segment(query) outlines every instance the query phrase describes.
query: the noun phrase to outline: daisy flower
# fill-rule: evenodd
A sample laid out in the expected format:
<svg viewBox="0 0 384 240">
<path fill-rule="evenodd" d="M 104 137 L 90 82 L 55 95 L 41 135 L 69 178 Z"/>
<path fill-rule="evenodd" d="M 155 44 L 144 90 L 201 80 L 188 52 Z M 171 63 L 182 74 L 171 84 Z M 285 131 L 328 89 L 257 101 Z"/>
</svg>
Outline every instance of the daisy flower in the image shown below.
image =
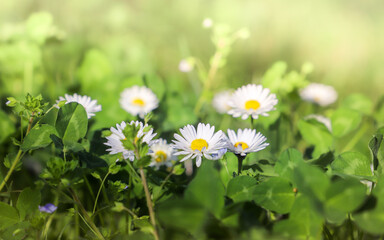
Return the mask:
<svg viewBox="0 0 384 240">
<path fill-rule="evenodd" d="M 330 133 L 331 131 L 332 133 L 332 128 L 331 121 L 330 119 L 326 117 L 321 115 L 312 114 L 307 116 L 303 119 L 314 119 L 326 126 Z"/>
<path fill-rule="evenodd" d="M 232 91 L 230 90 L 225 90 L 227 91 L 223 91 L 216 94 L 215 95 L 212 101 L 212 104 L 214 108 L 215 108 L 217 112 L 223 114 L 228 112 L 231 108 L 228 104 L 229 101 L 232 95 Z"/>
<path fill-rule="evenodd" d="M 135 156 L 133 149 L 126 149 L 124 146 L 122 141 L 127 139 L 123 132 L 126 127 L 127 123 L 123 121 L 121 124 L 116 124 L 116 128 L 112 127 L 109 130 L 113 133 L 107 137 L 107 143 L 103 143 L 111 148 L 107 149 L 111 154 L 115 154 L 122 153 L 124 159 L 128 159 L 134 162 Z M 135 139 L 140 139 L 142 136 L 142 142 L 149 144 L 147 145 L 151 145 L 156 142 L 152 140 L 156 135 L 156 133 L 154 133 L 152 128 L 145 132 L 144 133 L 144 129 L 148 127 L 148 125 L 138 121 L 131 121 L 128 125 L 134 125 L 137 127 L 139 126 L 140 128 L 136 135 Z"/>
<path fill-rule="evenodd" d="M 212 19 L 208 18 L 205 18 L 202 23 L 203 27 L 206 28 L 211 28 L 213 24 L 213 23 Z"/>
<path fill-rule="evenodd" d="M 220 131 L 214 133 L 215 127 L 208 124 L 199 123 L 196 130 L 193 125 L 188 125 L 180 129 L 181 135 L 177 134 L 174 134 L 174 138 L 177 140 L 173 140 L 174 144 L 174 149 L 179 151 L 174 154 L 177 155 L 187 155 L 180 161 L 182 162 L 187 160 L 196 158 L 196 165 L 198 168 L 201 164 L 202 159 L 203 155 L 204 157 L 210 160 L 216 160 L 220 158 L 226 151 L 225 146 L 226 146 L 224 134 Z"/>
<path fill-rule="evenodd" d="M 278 101 L 275 94 L 271 94 L 269 89 L 264 88 L 260 85 L 248 84 L 237 89 L 232 96 L 228 103 L 231 108 L 227 113 L 235 117 L 240 117 L 244 120 L 248 118 L 251 114 L 252 119 L 257 119 L 260 115 L 264 116 L 268 116 L 268 112 L 275 109 L 274 107 Z"/>
<path fill-rule="evenodd" d="M 260 133 L 261 132 L 257 133 L 255 129 L 247 129 L 247 128 L 243 130 L 238 128 L 237 135 L 234 130 L 229 129 L 227 130 L 228 134 L 227 145 L 228 149 L 238 155 L 244 156 L 249 153 L 254 152 L 256 152 L 262 150 L 267 147 L 270 143 L 265 143 L 266 139 L 267 138 Z"/>
<path fill-rule="evenodd" d="M 311 83 L 306 87 L 299 92 L 301 98 L 305 101 L 315 103 L 321 106 L 325 106 L 329 105 L 333 103 L 337 100 L 338 96 L 338 95 L 334 88 L 331 86 L 326 85 L 317 83 Z"/>
<path fill-rule="evenodd" d="M 159 101 L 155 94 L 152 91 L 152 90 L 144 86 L 135 86 L 126 89 L 121 93 L 120 104 L 124 110 L 133 115 L 137 115 L 141 118 L 144 118 L 145 115 L 158 107 Z"/>
<path fill-rule="evenodd" d="M 56 101 L 57 104 L 62 101 L 66 101 L 66 105 L 67 104 L 71 102 L 76 102 L 82 105 L 85 109 L 87 113 L 88 119 L 89 119 L 93 116 L 95 116 L 95 112 L 100 112 L 102 109 L 101 105 L 99 105 L 97 104 L 97 100 L 93 100 L 88 96 L 84 95 L 84 96 L 79 95 L 75 93 L 76 94 L 72 95 L 65 94 L 64 97 L 59 96 L 59 100 Z"/>
<path fill-rule="evenodd" d="M 180 69 L 178 70 L 185 73 L 190 72 L 193 70 L 193 64 L 194 64 L 192 60 L 190 59 L 182 59 L 179 64 L 178 68 Z"/>
<path fill-rule="evenodd" d="M 172 164 L 171 160 L 175 160 L 175 157 L 173 153 L 173 149 L 171 145 L 166 143 L 168 142 L 164 139 L 159 139 L 157 142 L 151 145 L 149 154 L 152 158 L 152 163 L 148 166 L 155 166 L 158 170 L 160 166 L 165 165 L 166 167 L 170 167 L 173 165 Z"/>
</svg>

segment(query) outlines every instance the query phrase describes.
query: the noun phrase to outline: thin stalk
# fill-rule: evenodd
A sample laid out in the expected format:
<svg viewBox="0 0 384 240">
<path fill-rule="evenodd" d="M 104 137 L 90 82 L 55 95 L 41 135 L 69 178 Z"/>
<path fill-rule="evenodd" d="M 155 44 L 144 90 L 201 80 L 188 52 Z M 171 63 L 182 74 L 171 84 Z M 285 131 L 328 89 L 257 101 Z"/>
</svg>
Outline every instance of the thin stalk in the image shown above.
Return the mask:
<svg viewBox="0 0 384 240">
<path fill-rule="evenodd" d="M 194 109 L 194 112 L 197 116 L 200 111 L 205 101 L 205 92 L 210 90 L 211 87 L 215 78 L 217 71 L 219 67 L 219 64 L 223 55 L 222 54 L 219 50 L 216 50 L 212 60 L 212 63 L 208 72 L 207 78 L 205 79 L 203 88 L 202 93 L 204 94 L 201 94 Z"/>
<path fill-rule="evenodd" d="M 0 192 L 1 192 L 5 185 L 8 180 L 12 174 L 13 172 L 20 160 L 22 155 L 22 151 L 21 148 L 18 152 L 17 156 L 16 157 L 11 166 L 11 167 L 7 173 L 7 174 L 3 180 L 0 186 Z"/>
<path fill-rule="evenodd" d="M 144 171 L 142 167 L 141 166 L 139 170 L 140 172 L 141 178 L 145 193 L 146 197 L 146 200 L 150 218 L 151 223 L 154 229 L 154 230 L 153 234 L 156 240 L 159 240 L 159 237 L 156 226 L 155 214 L 153 209 L 153 205 L 149 191 L 145 175 Z"/>
<path fill-rule="evenodd" d="M 354 233 L 353 224 L 349 213 L 348 218 L 348 228 L 350 232 L 350 236 L 351 238 L 349 239 L 354 240 Z"/>
<path fill-rule="evenodd" d="M 103 179 L 100 186 L 97 194 L 96 197 L 92 213 L 92 216 L 95 212 L 95 211 L 99 197 L 102 187 L 103 189 L 104 183 L 105 181 L 108 176 L 109 176 L 110 172 L 108 172 Z"/>
<path fill-rule="evenodd" d="M 132 176 L 130 173 L 129 176 L 128 191 L 127 204 L 128 208 L 126 209 L 129 209 L 130 205 L 130 200 L 131 200 L 130 198 L 132 186 Z M 131 227 L 130 222 L 131 224 L 130 220 L 130 216 L 128 213 L 126 216 L 126 223 L 127 221 L 126 227 L 126 231 L 127 235 L 129 235 L 130 225 Z"/>
<path fill-rule="evenodd" d="M 104 238 L 103 236 L 90 217 L 82 204 L 74 191 L 70 188 L 69 190 L 76 204 L 79 208 L 83 215 L 87 223 L 90 225 L 98 239 L 100 239 L 104 240 Z"/>
<path fill-rule="evenodd" d="M 238 161 L 238 174 L 239 176 L 242 170 L 242 168 L 243 160 L 244 160 L 246 156 L 237 155 Z"/>
<path fill-rule="evenodd" d="M 323 226 L 323 230 L 325 234 L 325 237 L 326 235 L 328 240 L 333 240 L 333 237 L 326 225 L 324 224 Z"/>
<path fill-rule="evenodd" d="M 21 159 L 23 155 L 22 156 L 23 151 L 20 149 L 18 152 L 16 157 L 11 166 L 11 167 L 7 173 L 7 174 L 3 180 L 0 186 L 0 193 L 4 187 L 11 176 L 17 165 Z M 29 120 L 27 131 L 25 136 L 27 136 L 31 130 L 34 117 L 34 113 L 32 113 L 32 115 Z"/>
</svg>

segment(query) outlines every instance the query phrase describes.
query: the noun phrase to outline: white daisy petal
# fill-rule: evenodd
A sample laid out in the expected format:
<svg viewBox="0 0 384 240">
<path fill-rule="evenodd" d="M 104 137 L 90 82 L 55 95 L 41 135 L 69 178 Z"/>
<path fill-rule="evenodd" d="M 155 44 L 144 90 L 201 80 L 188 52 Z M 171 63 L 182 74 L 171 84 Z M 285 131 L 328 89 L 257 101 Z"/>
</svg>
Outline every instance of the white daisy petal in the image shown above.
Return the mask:
<svg viewBox="0 0 384 240">
<path fill-rule="evenodd" d="M 227 146 L 228 150 L 235 153 L 236 154 L 241 154 L 239 155 L 244 156 L 247 154 L 252 152 L 256 152 L 262 150 L 267 147 L 269 144 L 264 142 L 268 139 L 260 133 L 257 133 L 256 130 L 248 129 L 238 129 L 237 136 L 234 131 L 228 128 L 227 133 L 228 131 Z"/>
<path fill-rule="evenodd" d="M 58 101 L 57 99 L 56 102 L 57 104 L 62 101 L 66 101 L 66 105 L 67 104 L 71 102 L 77 102 L 77 103 L 82 105 L 85 109 L 86 110 L 88 119 L 89 119 L 94 116 L 95 116 L 95 112 L 100 112 L 102 109 L 101 105 L 97 105 L 97 100 L 91 100 L 91 98 L 90 97 L 85 95 L 83 96 L 76 94 L 72 95 L 65 94 L 64 97 L 59 97 Z"/>
<path fill-rule="evenodd" d="M 159 101 L 155 94 L 152 91 L 152 90 L 144 86 L 132 86 L 134 87 L 124 89 L 124 90 L 121 94 L 120 100 L 120 104 L 123 109 L 134 116 L 138 115 L 140 118 L 144 118 L 145 114 L 149 113 L 158 107 Z"/>
<path fill-rule="evenodd" d="M 112 127 L 110 128 L 111 134 L 110 136 L 106 137 L 107 141 L 105 145 L 109 146 L 110 148 L 106 150 L 113 154 L 122 153 L 124 159 L 128 159 L 134 161 L 135 157 L 133 149 L 126 149 L 123 144 L 122 140 L 126 139 L 123 133 L 123 131 L 127 125 L 135 125 L 136 127 L 141 126 L 136 136 L 138 138 L 142 138 L 142 142 L 144 142 L 151 146 L 159 140 L 151 140 L 157 133 L 152 134 L 153 128 L 146 132 L 144 132 L 144 128 L 148 126 L 147 124 L 143 125 L 143 123 L 138 121 L 132 121 L 128 124 L 124 121 L 120 124 L 116 124 L 116 128 Z"/>
<path fill-rule="evenodd" d="M 335 89 L 331 86 L 326 85 L 317 83 L 312 83 L 300 91 L 300 97 L 305 101 L 315 103 L 321 106 L 327 106 L 333 103 L 337 100 L 338 96 L 338 95 Z"/>
<path fill-rule="evenodd" d="M 265 116 L 267 112 L 271 111 L 275 109 L 274 107 L 278 102 L 275 94 L 270 93 L 270 89 L 264 89 L 261 85 L 249 84 L 237 89 L 232 95 L 228 102 L 230 109 L 226 112 L 236 118 L 240 117 L 244 120 L 250 116 L 256 120 L 260 115 Z"/>
<path fill-rule="evenodd" d="M 165 166 L 169 167 L 172 166 L 172 160 L 176 160 L 174 152 L 174 150 L 170 144 L 167 144 L 167 141 L 163 139 L 159 139 L 156 143 L 151 145 L 150 147 L 150 151 L 149 155 L 151 156 L 152 160 L 150 166 L 153 166 L 157 168 L 155 169 L 159 169 L 160 166 Z"/>
<path fill-rule="evenodd" d="M 216 94 L 215 95 L 212 101 L 212 105 L 216 110 L 219 113 L 223 114 L 228 112 L 231 108 L 228 104 L 232 95 L 233 90 L 226 90 L 228 91 L 223 91 Z"/>
<path fill-rule="evenodd" d="M 194 126 L 188 125 L 184 127 L 179 130 L 182 135 L 174 134 L 174 138 L 177 140 L 173 140 L 173 147 L 175 151 L 175 155 L 187 155 L 180 161 L 187 161 L 185 160 L 196 158 L 196 164 L 198 167 L 201 165 L 202 157 L 203 156 L 208 159 L 215 160 L 219 159 L 223 155 L 221 150 L 225 149 L 226 143 L 226 138 L 224 134 L 220 131 L 214 133 L 215 127 L 208 124 L 199 123 L 196 130 Z"/>
</svg>

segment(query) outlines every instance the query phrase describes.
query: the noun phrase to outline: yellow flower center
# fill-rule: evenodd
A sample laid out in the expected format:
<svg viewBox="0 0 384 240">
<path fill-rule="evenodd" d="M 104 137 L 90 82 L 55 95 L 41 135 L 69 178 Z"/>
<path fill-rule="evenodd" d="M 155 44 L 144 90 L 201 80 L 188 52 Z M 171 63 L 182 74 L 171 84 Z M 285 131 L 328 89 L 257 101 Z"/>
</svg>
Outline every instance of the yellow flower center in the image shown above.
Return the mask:
<svg viewBox="0 0 384 240">
<path fill-rule="evenodd" d="M 208 148 L 208 144 L 206 140 L 202 139 L 196 139 L 192 141 L 191 145 L 191 149 L 195 151 L 195 150 L 202 151 L 203 147 Z"/>
<path fill-rule="evenodd" d="M 234 147 L 238 148 L 237 147 L 240 145 L 244 151 L 246 149 L 250 147 L 244 142 L 236 142 L 234 146 Z"/>
<path fill-rule="evenodd" d="M 155 155 L 155 160 L 157 163 L 164 162 L 166 160 L 167 156 L 167 154 L 163 151 L 160 150 L 156 152 Z"/>
<path fill-rule="evenodd" d="M 250 110 L 251 109 L 256 110 L 260 107 L 260 103 L 256 100 L 248 100 L 245 104 L 245 106 L 246 110 Z"/>
<path fill-rule="evenodd" d="M 133 99 L 132 103 L 135 105 L 137 105 L 141 107 L 145 105 L 145 103 L 142 99 L 138 98 L 134 98 L 136 99 Z"/>
</svg>

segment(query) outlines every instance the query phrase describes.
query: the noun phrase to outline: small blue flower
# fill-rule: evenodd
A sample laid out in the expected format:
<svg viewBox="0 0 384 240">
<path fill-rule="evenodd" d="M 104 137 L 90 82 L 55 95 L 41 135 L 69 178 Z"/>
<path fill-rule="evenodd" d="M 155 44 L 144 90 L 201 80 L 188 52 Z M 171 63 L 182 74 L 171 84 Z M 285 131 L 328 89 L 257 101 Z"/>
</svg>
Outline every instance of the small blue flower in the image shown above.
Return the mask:
<svg viewBox="0 0 384 240">
<path fill-rule="evenodd" d="M 39 211 L 41 212 L 52 213 L 56 211 L 57 210 L 57 206 L 55 206 L 55 205 L 51 203 L 47 203 L 46 205 L 42 206 L 37 206 L 39 207 Z"/>
</svg>

